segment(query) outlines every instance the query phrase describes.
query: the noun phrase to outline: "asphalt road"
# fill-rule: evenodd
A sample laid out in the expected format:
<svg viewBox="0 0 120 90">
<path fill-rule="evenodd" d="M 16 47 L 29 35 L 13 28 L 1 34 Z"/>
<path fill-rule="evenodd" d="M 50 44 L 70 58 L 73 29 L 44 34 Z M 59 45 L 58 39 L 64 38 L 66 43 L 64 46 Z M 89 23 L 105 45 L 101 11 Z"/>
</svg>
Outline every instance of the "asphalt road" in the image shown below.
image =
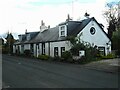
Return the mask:
<svg viewBox="0 0 120 90">
<path fill-rule="evenodd" d="M 91 69 L 85 68 L 83 66 L 79 65 L 63 63 L 49 62 L 44 61 L 18 57 L 13 56 L 3 55 L 2 60 L 2 76 L 3 88 L 117 88 L 118 86 L 118 74 L 116 74 L 108 73 Z"/>
</svg>

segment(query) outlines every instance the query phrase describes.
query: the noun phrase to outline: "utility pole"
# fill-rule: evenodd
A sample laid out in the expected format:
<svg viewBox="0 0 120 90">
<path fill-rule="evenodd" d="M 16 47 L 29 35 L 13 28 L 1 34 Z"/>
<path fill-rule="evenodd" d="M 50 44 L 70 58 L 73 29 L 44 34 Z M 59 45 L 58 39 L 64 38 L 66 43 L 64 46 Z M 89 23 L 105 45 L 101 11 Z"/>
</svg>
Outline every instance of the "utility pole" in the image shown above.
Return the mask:
<svg viewBox="0 0 120 90">
<path fill-rule="evenodd" d="M 72 20 L 74 17 L 74 1 L 72 1 Z"/>
<path fill-rule="evenodd" d="M 73 0 L 72 3 L 72 19 L 74 19 L 74 3 L 79 0 Z"/>
</svg>

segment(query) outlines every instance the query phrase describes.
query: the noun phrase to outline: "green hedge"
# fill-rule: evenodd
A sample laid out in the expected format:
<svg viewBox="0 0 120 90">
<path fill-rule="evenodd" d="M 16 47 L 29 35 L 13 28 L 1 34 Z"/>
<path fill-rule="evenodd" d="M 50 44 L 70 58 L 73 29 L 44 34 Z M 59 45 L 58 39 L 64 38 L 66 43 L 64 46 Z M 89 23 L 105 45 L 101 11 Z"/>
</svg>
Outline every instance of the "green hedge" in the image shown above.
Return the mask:
<svg viewBox="0 0 120 90">
<path fill-rule="evenodd" d="M 42 60 L 48 60 L 50 57 L 47 55 L 38 55 L 38 58 Z"/>
<path fill-rule="evenodd" d="M 103 60 L 104 59 L 111 59 L 115 58 L 115 54 L 111 54 L 113 53 L 109 54 L 105 56 L 101 56 Z"/>
<path fill-rule="evenodd" d="M 62 61 L 73 62 L 72 56 L 70 52 L 68 51 L 66 51 L 61 55 Z"/>
</svg>

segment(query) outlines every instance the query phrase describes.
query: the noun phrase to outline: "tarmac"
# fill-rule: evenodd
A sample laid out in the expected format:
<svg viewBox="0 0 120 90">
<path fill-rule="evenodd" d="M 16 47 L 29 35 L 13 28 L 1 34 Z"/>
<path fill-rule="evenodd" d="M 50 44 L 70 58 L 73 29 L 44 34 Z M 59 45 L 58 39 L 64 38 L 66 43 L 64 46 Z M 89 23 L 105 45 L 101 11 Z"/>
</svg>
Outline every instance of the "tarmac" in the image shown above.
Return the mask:
<svg viewBox="0 0 120 90">
<path fill-rule="evenodd" d="M 2 89 L 2 59 L 1 50 L 0 53 L 0 90 Z"/>
<path fill-rule="evenodd" d="M 119 73 L 120 71 L 120 63 L 119 65 L 120 61 L 120 58 L 117 58 L 113 59 L 108 59 L 97 61 L 92 62 L 84 65 L 84 67 L 89 69 L 93 69 L 106 72 L 111 73 Z"/>
</svg>

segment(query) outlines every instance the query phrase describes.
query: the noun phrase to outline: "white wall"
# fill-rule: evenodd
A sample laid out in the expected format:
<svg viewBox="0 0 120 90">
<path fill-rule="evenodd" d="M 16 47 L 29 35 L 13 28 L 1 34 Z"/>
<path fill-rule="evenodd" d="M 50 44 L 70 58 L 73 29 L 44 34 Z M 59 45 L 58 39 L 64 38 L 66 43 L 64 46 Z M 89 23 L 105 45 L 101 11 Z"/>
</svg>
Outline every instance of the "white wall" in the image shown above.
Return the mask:
<svg viewBox="0 0 120 90">
<path fill-rule="evenodd" d="M 45 43 L 45 53 L 46 55 L 49 55 L 49 52 L 50 52 L 50 56 L 54 57 L 54 47 L 58 47 L 59 51 L 58 54 L 59 54 L 59 56 L 61 56 L 61 47 L 65 47 L 66 52 L 67 50 L 70 50 L 71 47 L 71 45 L 69 41 L 50 42 L 50 44 L 48 42 L 47 43 Z M 36 51 L 36 44 L 34 44 L 34 56 L 37 56 L 42 54 L 42 43 L 39 43 L 39 53 L 37 53 L 37 51 Z M 49 51 L 49 47 L 50 47 L 50 51 Z M 50 46 L 49 45 L 50 45 Z"/>
<path fill-rule="evenodd" d="M 42 43 L 39 43 L 39 53 L 41 56 L 42 52 Z"/>
<path fill-rule="evenodd" d="M 36 44 L 34 44 L 33 47 L 34 48 L 33 53 L 34 51 L 34 56 L 36 56 Z"/>
<path fill-rule="evenodd" d="M 66 52 L 67 51 L 70 50 L 71 46 L 70 42 L 68 41 L 60 41 L 58 42 L 50 42 L 50 56 L 54 57 L 54 47 L 58 47 L 58 52 L 59 50 L 58 55 L 61 56 L 61 47 L 65 47 Z"/>
<path fill-rule="evenodd" d="M 16 53 L 16 49 L 14 44 L 13 47 L 13 53 Z"/>
<path fill-rule="evenodd" d="M 109 42 L 110 41 L 108 37 L 106 35 L 101 29 L 98 24 L 94 21 L 91 21 L 78 35 L 78 37 L 81 32 L 82 34 L 81 38 L 80 36 L 81 40 L 82 40 L 86 42 L 88 42 L 92 45 L 93 44 L 99 46 L 104 46 L 105 47 L 105 51 L 107 55 L 107 50 L 106 52 L 107 47 L 106 43 L 108 43 L 108 42 L 111 44 L 111 42 Z M 90 28 L 93 27 L 94 27 L 96 31 L 94 35 L 93 36 L 90 32 Z M 111 53 L 111 45 L 109 50 Z"/>
<path fill-rule="evenodd" d="M 30 44 L 24 44 L 24 50 L 29 49 L 30 51 Z"/>
<path fill-rule="evenodd" d="M 45 54 L 48 55 L 49 55 L 49 48 L 48 43 L 45 43 Z"/>
<path fill-rule="evenodd" d="M 21 50 L 21 45 L 19 45 L 20 55 L 22 51 Z"/>
</svg>

